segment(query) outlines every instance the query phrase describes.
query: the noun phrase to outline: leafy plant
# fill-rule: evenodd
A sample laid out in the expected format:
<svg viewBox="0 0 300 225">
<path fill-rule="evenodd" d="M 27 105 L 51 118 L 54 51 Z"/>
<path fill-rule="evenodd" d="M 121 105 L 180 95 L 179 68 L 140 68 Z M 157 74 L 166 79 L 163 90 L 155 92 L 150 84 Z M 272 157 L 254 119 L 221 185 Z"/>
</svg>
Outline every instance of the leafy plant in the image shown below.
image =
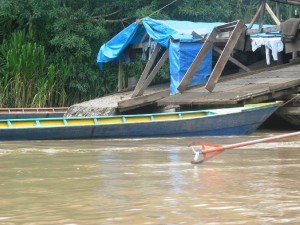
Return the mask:
<svg viewBox="0 0 300 225">
<path fill-rule="evenodd" d="M 24 32 L 15 32 L 9 40 L 4 42 L 0 49 L 0 62 L 1 68 L 0 79 L 1 77 L 0 86 L 2 95 L 1 98 L 1 103 L 2 107 L 39 107 L 52 106 L 53 103 L 54 93 L 59 90 L 60 94 L 64 92 L 58 83 L 57 74 L 58 76 L 58 70 L 51 63 L 48 67 L 44 47 L 35 43 L 28 42 Z M 61 100 L 55 103 L 62 104 Z"/>
</svg>

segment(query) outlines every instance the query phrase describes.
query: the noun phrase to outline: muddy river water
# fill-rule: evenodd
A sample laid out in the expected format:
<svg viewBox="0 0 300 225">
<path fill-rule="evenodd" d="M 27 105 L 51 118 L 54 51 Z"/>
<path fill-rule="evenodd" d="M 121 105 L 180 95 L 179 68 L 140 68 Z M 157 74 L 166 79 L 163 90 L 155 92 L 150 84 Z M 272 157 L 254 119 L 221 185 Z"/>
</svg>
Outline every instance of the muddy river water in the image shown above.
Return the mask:
<svg viewBox="0 0 300 225">
<path fill-rule="evenodd" d="M 172 138 L 85 140 L 59 141 L 1 142 L 0 149 L 0 224 L 9 225 L 13 224 L 40 225 L 54 224 L 59 225 L 102 224 L 106 225 L 115 224 L 129 225 L 142 224 L 168 224 L 173 225 L 188 224 L 300 224 L 300 136 L 226 151 L 211 160 L 199 165 L 192 165 L 193 153 L 186 145 L 194 141 L 200 141 L 223 144 L 230 144 L 285 133 L 283 130 L 277 133 L 265 131 L 259 131 L 251 135 L 240 136 Z"/>
</svg>

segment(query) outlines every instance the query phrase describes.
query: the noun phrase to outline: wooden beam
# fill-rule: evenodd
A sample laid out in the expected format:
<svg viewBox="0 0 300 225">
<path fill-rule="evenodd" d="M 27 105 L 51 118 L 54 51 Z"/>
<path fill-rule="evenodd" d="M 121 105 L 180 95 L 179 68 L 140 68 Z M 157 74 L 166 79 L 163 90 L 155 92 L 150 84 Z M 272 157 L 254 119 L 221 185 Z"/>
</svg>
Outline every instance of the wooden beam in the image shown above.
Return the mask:
<svg viewBox="0 0 300 225">
<path fill-rule="evenodd" d="M 280 25 L 282 23 L 280 21 L 274 13 L 271 8 L 268 4 L 267 2 L 266 5 L 266 9 L 271 16 L 274 21 L 276 24 L 276 25 Z"/>
<path fill-rule="evenodd" d="M 158 100 L 162 99 L 170 95 L 170 93 L 169 89 L 167 90 L 165 90 L 157 92 L 151 94 L 130 99 L 119 102 L 118 103 L 118 109 L 120 112 L 129 110 L 141 107 L 142 106 L 149 105 L 154 103 Z"/>
<path fill-rule="evenodd" d="M 150 70 L 152 67 L 159 51 L 160 50 L 160 46 L 161 45 L 157 44 L 149 60 L 146 65 L 142 74 L 133 92 L 132 97 L 136 97 L 137 95 L 137 94 L 142 86 L 148 75 Z"/>
<path fill-rule="evenodd" d="M 153 69 L 147 78 L 144 82 L 141 88 L 140 89 L 136 94 L 136 96 L 139 96 L 143 94 L 145 90 L 150 84 L 151 82 L 157 74 L 162 66 L 163 66 L 165 62 L 168 58 L 169 54 L 167 49 L 162 56 Z"/>
<path fill-rule="evenodd" d="M 292 80 L 284 83 L 276 84 L 273 85 L 269 87 L 269 90 L 272 92 L 285 89 L 290 88 L 292 88 L 300 85 L 300 79 L 298 80 Z"/>
<path fill-rule="evenodd" d="M 227 23 L 226 23 L 222 25 L 218 26 L 215 27 L 215 29 L 219 32 L 225 32 L 229 30 L 228 28 L 230 27 L 234 27 L 237 23 L 239 21 L 235 21 Z"/>
<path fill-rule="evenodd" d="M 260 14 L 262 7 L 262 6 L 261 4 L 253 18 L 252 19 L 248 28 L 249 29 L 251 29 L 257 19 Z"/>
<path fill-rule="evenodd" d="M 182 93 L 185 89 L 186 90 L 189 85 L 191 80 L 195 74 L 206 55 L 212 46 L 214 41 L 216 40 L 216 37 L 218 33 L 218 31 L 214 28 L 207 38 L 202 47 L 196 56 L 194 60 L 190 66 L 186 73 L 182 79 L 177 89 Z"/>
<path fill-rule="evenodd" d="M 242 21 L 238 21 L 238 24 L 237 22 L 236 26 L 230 36 L 229 40 L 225 46 L 223 51 L 216 64 L 213 70 L 205 87 L 208 91 L 212 92 L 227 62 L 232 51 L 239 39 L 244 28 L 244 24 Z"/>
<path fill-rule="evenodd" d="M 247 35 L 254 34 L 263 33 L 267 33 L 276 32 L 280 31 L 280 27 L 279 25 L 275 25 L 277 26 L 263 28 L 261 32 L 259 29 L 247 29 L 246 34 Z"/>
<path fill-rule="evenodd" d="M 242 69 L 247 72 L 250 72 L 251 70 L 251 69 L 247 67 L 234 58 L 230 56 L 229 57 L 229 61 L 230 61 Z M 213 50 L 219 53 L 220 54 L 222 54 L 222 50 L 219 48 L 215 46 L 214 45 Z"/>
</svg>

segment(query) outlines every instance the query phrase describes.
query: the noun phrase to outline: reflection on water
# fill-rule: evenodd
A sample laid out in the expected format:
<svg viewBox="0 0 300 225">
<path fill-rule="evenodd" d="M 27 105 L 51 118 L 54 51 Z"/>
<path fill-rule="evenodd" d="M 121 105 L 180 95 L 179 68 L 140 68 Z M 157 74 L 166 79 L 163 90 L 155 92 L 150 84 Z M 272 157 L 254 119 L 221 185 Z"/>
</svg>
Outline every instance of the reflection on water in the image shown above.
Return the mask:
<svg viewBox="0 0 300 225">
<path fill-rule="evenodd" d="M 296 137 L 275 142 L 250 146 L 237 150 L 228 150 L 204 164 L 191 165 L 190 161 L 193 157 L 191 150 L 186 147 L 191 142 L 197 140 L 222 144 L 235 143 L 269 136 L 272 134 L 260 132 L 250 136 L 232 137 L 214 137 L 153 139 L 52 141 L 2 142 L 0 148 L 0 224 L 141 224 L 300 224 L 300 138 Z"/>
</svg>

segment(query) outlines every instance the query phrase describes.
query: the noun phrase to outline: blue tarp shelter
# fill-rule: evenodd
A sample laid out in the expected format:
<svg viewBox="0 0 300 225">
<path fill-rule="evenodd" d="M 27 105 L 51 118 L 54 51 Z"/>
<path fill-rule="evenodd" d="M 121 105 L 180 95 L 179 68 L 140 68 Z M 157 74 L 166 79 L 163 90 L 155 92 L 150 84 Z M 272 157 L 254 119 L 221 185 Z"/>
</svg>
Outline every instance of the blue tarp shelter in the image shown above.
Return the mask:
<svg viewBox="0 0 300 225">
<path fill-rule="evenodd" d="M 199 34 L 205 34 L 210 33 L 215 26 L 221 25 L 224 23 L 208 23 L 184 21 L 164 20 L 157 20 L 147 17 L 133 23 L 120 32 L 109 41 L 101 46 L 97 58 L 97 63 L 101 69 L 103 63 L 111 61 L 116 61 L 129 45 L 136 45 L 140 43 L 146 32 L 152 40 L 158 43 L 163 47 L 169 49 L 170 72 L 171 80 L 170 90 L 171 94 L 177 93 L 177 87 L 183 76 L 191 64 L 202 45 L 198 39 L 192 35 L 193 30 Z M 200 84 L 207 81 L 209 75 L 212 69 L 212 55 L 210 50 L 192 80 L 191 85 Z"/>
</svg>

